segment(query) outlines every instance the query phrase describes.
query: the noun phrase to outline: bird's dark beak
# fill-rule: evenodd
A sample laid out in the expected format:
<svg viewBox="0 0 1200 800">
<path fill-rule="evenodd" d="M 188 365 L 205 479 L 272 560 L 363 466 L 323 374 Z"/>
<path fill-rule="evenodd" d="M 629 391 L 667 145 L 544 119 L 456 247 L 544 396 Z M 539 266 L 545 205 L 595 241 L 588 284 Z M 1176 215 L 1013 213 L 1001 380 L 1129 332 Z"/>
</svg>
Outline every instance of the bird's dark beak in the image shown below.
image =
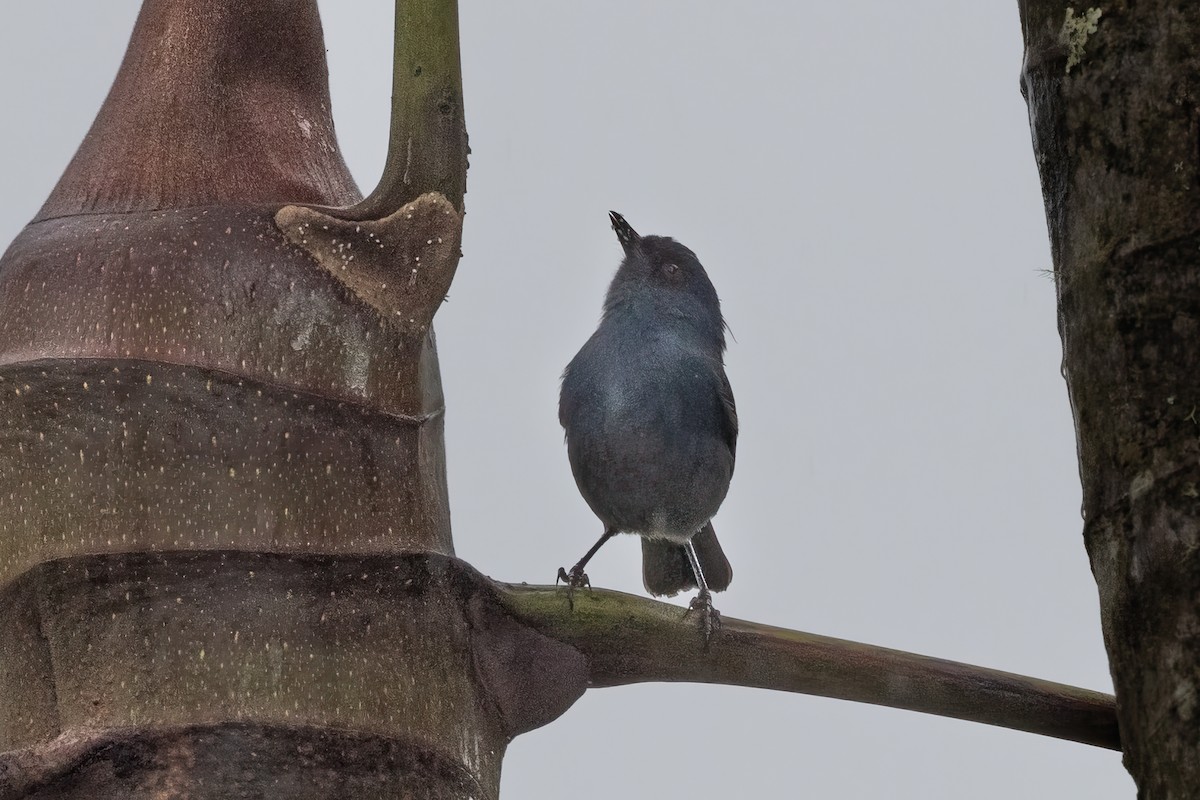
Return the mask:
<svg viewBox="0 0 1200 800">
<path fill-rule="evenodd" d="M 612 226 L 627 256 L 637 247 L 641 240 L 641 238 L 638 234 L 628 223 L 621 214 L 610 210 L 609 215 Z"/>
</svg>

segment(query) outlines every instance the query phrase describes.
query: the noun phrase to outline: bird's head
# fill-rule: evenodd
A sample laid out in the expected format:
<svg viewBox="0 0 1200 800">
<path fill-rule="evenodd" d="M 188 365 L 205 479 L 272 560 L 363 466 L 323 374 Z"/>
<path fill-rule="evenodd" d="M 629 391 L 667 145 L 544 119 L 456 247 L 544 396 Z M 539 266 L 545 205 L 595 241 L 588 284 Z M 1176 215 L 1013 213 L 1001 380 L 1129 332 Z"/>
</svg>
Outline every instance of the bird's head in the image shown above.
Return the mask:
<svg viewBox="0 0 1200 800">
<path fill-rule="evenodd" d="M 626 255 L 610 286 L 606 306 L 607 311 L 620 304 L 652 305 L 670 317 L 682 317 L 712 332 L 723 341 L 724 322 L 721 315 L 719 298 L 704 268 L 693 251 L 672 238 L 657 236 L 640 236 L 618 212 L 609 211 L 610 221 Z"/>
</svg>

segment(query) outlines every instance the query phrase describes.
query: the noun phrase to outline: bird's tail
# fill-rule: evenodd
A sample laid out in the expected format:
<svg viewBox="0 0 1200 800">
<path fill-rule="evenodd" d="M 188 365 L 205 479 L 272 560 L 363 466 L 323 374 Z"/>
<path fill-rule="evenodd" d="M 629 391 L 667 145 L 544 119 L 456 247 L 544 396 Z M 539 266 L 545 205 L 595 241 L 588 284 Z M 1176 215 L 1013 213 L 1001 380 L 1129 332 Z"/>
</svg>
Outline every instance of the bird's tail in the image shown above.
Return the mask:
<svg viewBox="0 0 1200 800">
<path fill-rule="evenodd" d="M 685 549 L 680 545 L 666 540 L 642 538 L 644 585 L 648 592 L 657 596 L 671 596 L 698 586 Z M 710 591 L 724 591 L 732 581 L 732 568 L 722 549 L 710 521 L 693 537 L 692 542 Z"/>
</svg>

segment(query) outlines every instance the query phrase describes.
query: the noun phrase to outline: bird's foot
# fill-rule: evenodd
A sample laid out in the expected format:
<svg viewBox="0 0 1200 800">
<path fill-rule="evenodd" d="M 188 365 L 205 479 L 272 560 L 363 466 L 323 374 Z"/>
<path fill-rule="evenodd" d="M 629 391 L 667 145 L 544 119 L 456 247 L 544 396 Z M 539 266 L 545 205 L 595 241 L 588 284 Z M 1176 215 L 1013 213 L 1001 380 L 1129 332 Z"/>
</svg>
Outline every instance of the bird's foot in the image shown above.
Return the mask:
<svg viewBox="0 0 1200 800">
<path fill-rule="evenodd" d="M 704 637 L 704 648 L 707 649 L 712 638 L 720 628 L 720 612 L 713 605 L 711 593 L 706 590 L 701 590 L 699 594 L 692 600 L 684 614 L 685 619 L 693 612 L 697 612 L 698 616 L 699 626 Z"/>
<path fill-rule="evenodd" d="M 564 568 L 560 566 L 556 579 L 556 587 L 561 580 L 566 586 L 568 603 L 571 610 L 573 610 L 573 597 L 575 589 L 583 587 L 591 588 L 589 579 L 583 568 L 582 564 L 576 564 L 569 572 Z"/>
</svg>

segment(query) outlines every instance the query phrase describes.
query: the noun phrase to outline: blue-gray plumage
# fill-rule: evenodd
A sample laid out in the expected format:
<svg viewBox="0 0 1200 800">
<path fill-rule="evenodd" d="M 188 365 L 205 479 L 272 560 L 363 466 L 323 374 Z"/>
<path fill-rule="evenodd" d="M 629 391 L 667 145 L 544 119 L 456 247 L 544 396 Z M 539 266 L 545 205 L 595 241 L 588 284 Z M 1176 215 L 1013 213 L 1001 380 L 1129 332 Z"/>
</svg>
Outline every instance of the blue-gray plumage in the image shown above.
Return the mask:
<svg viewBox="0 0 1200 800">
<path fill-rule="evenodd" d="M 599 327 L 566 368 L 562 381 L 558 416 L 565 430 L 569 459 L 580 493 L 605 526 L 604 536 L 570 571 L 559 570 L 571 589 L 588 583 L 584 567 L 593 554 L 616 532 L 630 532 L 643 536 L 643 575 L 646 589 L 656 595 L 671 595 L 695 586 L 701 590 L 692 607 L 700 611 L 707 636 L 718 619 L 708 592 L 725 590 L 733 574 L 709 522 L 725 498 L 733 472 L 738 425 L 732 392 L 723 365 L 725 327 L 716 291 L 694 252 L 669 237 L 639 236 L 618 213 L 610 212 L 611 221 L 626 254 L 609 287 Z"/>
</svg>

